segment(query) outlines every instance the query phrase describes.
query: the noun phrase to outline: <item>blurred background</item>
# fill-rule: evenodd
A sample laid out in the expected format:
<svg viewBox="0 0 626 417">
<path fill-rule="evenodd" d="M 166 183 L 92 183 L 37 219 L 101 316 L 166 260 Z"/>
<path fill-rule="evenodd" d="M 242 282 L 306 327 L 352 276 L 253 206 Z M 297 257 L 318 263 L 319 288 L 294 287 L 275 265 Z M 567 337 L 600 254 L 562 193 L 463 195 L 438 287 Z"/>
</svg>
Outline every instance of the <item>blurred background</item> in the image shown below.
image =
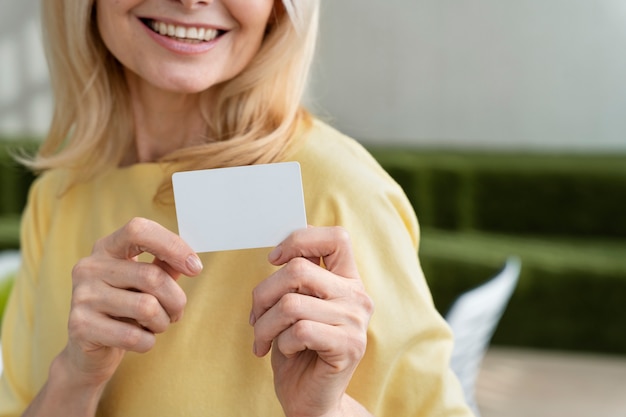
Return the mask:
<svg viewBox="0 0 626 417">
<path fill-rule="evenodd" d="M 482 416 L 626 416 L 626 313 L 623 307 L 626 296 L 626 108 L 626 1 L 616 0 L 323 0 L 320 41 L 307 102 L 317 115 L 363 143 L 405 190 L 416 210 L 423 231 L 420 258 L 438 308 L 444 316 L 458 297 L 495 276 L 510 256 L 518 257 L 522 265 L 518 281 L 496 321 L 489 349 L 481 360 L 475 394 Z M 46 67 L 40 40 L 38 0 L 4 1 L 0 8 L 0 144 L 33 144 L 45 134 L 52 110 Z M 0 147 L 0 250 L 18 250 L 17 225 L 31 176 L 17 168 Z"/>
</svg>

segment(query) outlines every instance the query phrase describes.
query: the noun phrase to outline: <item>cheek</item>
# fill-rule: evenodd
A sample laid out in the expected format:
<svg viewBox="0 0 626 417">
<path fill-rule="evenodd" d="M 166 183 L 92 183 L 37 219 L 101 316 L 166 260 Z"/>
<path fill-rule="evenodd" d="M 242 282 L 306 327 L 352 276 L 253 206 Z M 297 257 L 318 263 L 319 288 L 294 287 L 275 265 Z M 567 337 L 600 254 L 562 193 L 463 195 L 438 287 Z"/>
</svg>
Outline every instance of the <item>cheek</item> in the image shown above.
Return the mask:
<svg viewBox="0 0 626 417">
<path fill-rule="evenodd" d="M 260 32 L 264 32 L 269 20 L 274 12 L 274 0 L 245 0 L 241 1 L 234 1 L 231 5 L 231 12 L 235 18 L 243 26 L 253 27 Z M 277 0 L 276 3 L 280 3 L 280 0 Z"/>
<path fill-rule="evenodd" d="M 238 46 L 234 48 L 237 50 L 234 54 L 247 61 L 249 61 L 259 50 L 265 36 L 268 21 L 265 17 L 269 15 L 269 11 L 253 8 L 252 10 L 266 13 L 264 14 L 257 14 L 250 16 L 250 10 L 247 11 L 247 20 L 242 17 L 238 20 L 240 24 L 241 30 L 238 42 Z"/>
<path fill-rule="evenodd" d="M 101 6 L 102 1 L 98 1 L 96 5 L 97 5 L 96 14 L 98 31 L 102 40 L 109 51 L 115 46 L 115 38 L 114 33 L 116 32 L 112 30 L 111 23 L 112 19 L 106 7 Z"/>
<path fill-rule="evenodd" d="M 137 33 L 134 33 L 129 19 L 124 15 L 122 10 L 115 9 L 117 2 L 112 0 L 100 0 L 96 2 L 96 20 L 98 31 L 103 42 L 109 52 L 119 61 L 126 66 L 130 64 L 134 61 L 137 54 L 141 52 L 141 48 L 135 47 L 135 42 L 131 42 L 131 40 L 137 39 Z"/>
</svg>

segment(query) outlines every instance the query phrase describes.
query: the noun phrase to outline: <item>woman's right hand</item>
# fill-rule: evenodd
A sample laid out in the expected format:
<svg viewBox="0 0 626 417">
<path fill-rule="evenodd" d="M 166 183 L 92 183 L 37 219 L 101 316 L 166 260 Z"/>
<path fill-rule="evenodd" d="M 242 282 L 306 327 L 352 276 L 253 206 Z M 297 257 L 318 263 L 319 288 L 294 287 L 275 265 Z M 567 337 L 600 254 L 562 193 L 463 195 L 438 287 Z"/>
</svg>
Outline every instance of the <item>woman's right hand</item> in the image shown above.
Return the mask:
<svg viewBox="0 0 626 417">
<path fill-rule="evenodd" d="M 202 269 L 202 264 L 196 254 L 179 236 L 150 220 L 135 218 L 120 229 L 96 243 L 90 256 L 80 260 L 72 270 L 73 289 L 68 328 L 69 336 L 67 346 L 57 359 L 67 368 L 64 373 L 71 375 L 76 383 L 80 382 L 82 387 L 102 388 L 114 374 L 126 351 L 142 353 L 150 350 L 155 342 L 155 334 L 165 332 L 171 324 L 181 319 L 186 302 L 186 295 L 175 280 L 181 275 L 196 276 Z M 150 263 L 139 262 L 137 258 L 143 251 L 154 255 L 154 261 Z"/>
</svg>

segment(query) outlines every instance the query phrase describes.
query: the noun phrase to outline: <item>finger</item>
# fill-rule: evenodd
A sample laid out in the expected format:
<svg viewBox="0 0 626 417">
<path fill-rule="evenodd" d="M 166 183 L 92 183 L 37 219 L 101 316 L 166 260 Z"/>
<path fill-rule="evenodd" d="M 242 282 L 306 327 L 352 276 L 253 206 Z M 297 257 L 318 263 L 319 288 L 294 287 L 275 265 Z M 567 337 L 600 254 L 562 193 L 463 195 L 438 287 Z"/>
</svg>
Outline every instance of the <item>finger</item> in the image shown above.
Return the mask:
<svg viewBox="0 0 626 417">
<path fill-rule="evenodd" d="M 337 304 L 312 297 L 295 293 L 290 293 L 285 295 L 276 304 L 257 320 L 254 326 L 255 339 L 254 344 L 254 352 L 259 356 L 263 356 L 270 350 L 272 342 L 276 337 L 290 327 L 302 320 L 319 322 L 334 326 L 345 324 L 343 321 L 348 319 L 349 315 Z"/>
<path fill-rule="evenodd" d="M 115 260 L 108 260 L 104 262 L 95 262 L 89 258 L 85 258 L 77 263 L 73 271 L 73 276 L 75 283 L 74 293 L 73 297 L 75 302 L 89 303 L 98 300 L 111 303 L 115 300 L 111 294 L 111 287 L 123 290 L 131 290 L 146 294 L 154 297 L 169 316 L 172 323 L 181 319 L 186 302 L 186 295 L 177 283 L 166 272 L 156 265 L 146 263 Z M 114 316 L 124 316 L 114 311 L 108 311 L 107 313 Z M 98 277 L 103 285 L 98 285 L 92 277 Z"/>
<path fill-rule="evenodd" d="M 165 263 L 177 272 L 190 276 L 196 276 L 202 269 L 202 263 L 198 257 L 182 238 L 155 222 L 144 218 L 135 218 L 114 233 L 100 240 L 95 246 L 94 251 L 106 251 L 110 256 L 120 259 L 131 259 L 144 252 L 151 253 L 157 259 Z"/>
<path fill-rule="evenodd" d="M 105 303 L 97 310 L 115 319 L 132 319 L 136 324 L 149 331 L 156 334 L 165 332 L 171 323 L 170 317 L 155 297 L 148 294 L 123 290 L 114 289 L 111 295 L 115 301 L 112 303 Z"/>
<path fill-rule="evenodd" d="M 86 351 L 96 350 L 100 348 L 118 348 L 129 351 L 144 353 L 150 350 L 154 346 L 156 339 L 155 334 L 136 325 L 122 320 L 116 320 L 106 315 L 74 312 L 70 315 L 69 326 L 69 334 L 71 339 Z"/>
<path fill-rule="evenodd" d="M 152 264 L 157 266 L 164 270 L 169 276 L 175 280 L 179 280 L 178 279 L 181 275 L 181 273 L 176 270 L 164 261 L 161 260 L 155 257 L 153 260 Z"/>
<path fill-rule="evenodd" d="M 332 326 L 320 322 L 301 320 L 276 337 L 274 349 L 278 349 L 285 357 L 290 358 L 306 350 L 315 351 L 322 360 L 338 372 L 348 369 L 353 369 L 364 355 L 367 343 L 365 335 L 356 333 L 352 334 L 345 331 L 342 327 Z"/>
<path fill-rule="evenodd" d="M 302 258 L 294 258 L 281 268 L 259 284 L 253 291 L 253 299 L 251 315 L 251 325 L 286 294 L 291 293 L 298 293 L 324 299 L 332 299 L 340 297 L 346 292 L 346 283 L 338 279 L 330 272 Z"/>
<path fill-rule="evenodd" d="M 295 231 L 273 250 L 268 256 L 269 261 L 275 265 L 281 265 L 296 257 L 313 258 L 322 258 L 327 269 L 346 278 L 358 278 L 359 274 L 354 259 L 349 233 L 343 227 L 310 227 Z"/>
</svg>

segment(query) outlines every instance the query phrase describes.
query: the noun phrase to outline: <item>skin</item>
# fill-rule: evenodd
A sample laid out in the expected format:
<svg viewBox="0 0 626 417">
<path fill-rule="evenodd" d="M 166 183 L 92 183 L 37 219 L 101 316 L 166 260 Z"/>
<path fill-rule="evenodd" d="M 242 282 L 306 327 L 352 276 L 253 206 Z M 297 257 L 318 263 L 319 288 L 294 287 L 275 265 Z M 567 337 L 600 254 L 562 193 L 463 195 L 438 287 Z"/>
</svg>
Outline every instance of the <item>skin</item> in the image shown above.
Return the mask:
<svg viewBox="0 0 626 417">
<path fill-rule="evenodd" d="M 271 264 L 284 266 L 256 287 L 253 293 L 253 303 L 250 319 L 255 331 L 254 351 L 259 357 L 267 354 L 271 347 L 271 361 L 275 376 L 275 388 L 286 415 L 329 416 L 370 415 L 366 410 L 344 393 L 354 371 L 365 351 L 367 326 L 373 311 L 373 303 L 365 291 L 355 264 L 348 233 L 341 227 L 310 228 L 293 233 L 269 254 Z M 325 268 L 320 266 L 322 260 Z"/>
<path fill-rule="evenodd" d="M 244 69 L 259 49 L 273 5 L 273 0 L 218 0 L 208 1 L 170 0 L 96 0 L 98 26 L 104 43 L 116 58 L 124 65 L 135 117 L 137 154 L 135 159 L 127 162 L 150 162 L 174 150 L 190 144 L 198 137 L 207 133 L 198 105 L 198 93 L 207 90 L 219 83 L 231 79 Z M 223 30 L 227 32 L 215 42 L 213 47 L 203 53 L 188 51 L 193 45 L 178 42 L 179 49 L 167 48 L 155 41 L 151 31 L 139 18 L 148 18 L 175 24 Z"/>
<path fill-rule="evenodd" d="M 271 252 L 267 261 L 281 268 L 254 289 L 250 318 L 254 331 L 253 353 L 260 357 L 271 353 L 276 392 L 287 416 L 345 416 L 371 415 L 344 392 L 365 351 L 367 326 L 373 310 L 372 301 L 365 292 L 356 267 L 348 233 L 339 227 L 323 228 L 311 227 L 294 233 Z M 235 76 L 250 62 L 260 46 L 274 0 L 222 0 L 200 1 L 176 0 L 96 0 L 98 26 L 105 44 L 125 67 L 136 124 L 136 154 L 129 156 L 128 163 L 152 161 L 171 150 L 188 145 L 205 130 L 196 104 L 199 93 Z M 69 334 L 67 345 L 51 364 L 48 381 L 24 415 L 94 416 L 105 385 L 113 375 L 127 351 L 142 353 L 149 351 L 155 344 L 155 334 L 166 332 L 170 326 L 183 318 L 186 296 L 175 280 L 181 275 L 196 276 L 203 270 L 199 258 L 180 237 L 151 220 L 136 217 L 112 234 L 95 243 L 91 255 L 79 261 L 72 270 L 73 294 L 68 326 Z M 212 46 L 203 52 L 185 50 L 188 44 L 163 47 L 138 18 L 149 18 L 219 28 L 227 32 Z M 152 263 L 139 262 L 137 256 L 145 252 L 155 255 Z"/>
</svg>

